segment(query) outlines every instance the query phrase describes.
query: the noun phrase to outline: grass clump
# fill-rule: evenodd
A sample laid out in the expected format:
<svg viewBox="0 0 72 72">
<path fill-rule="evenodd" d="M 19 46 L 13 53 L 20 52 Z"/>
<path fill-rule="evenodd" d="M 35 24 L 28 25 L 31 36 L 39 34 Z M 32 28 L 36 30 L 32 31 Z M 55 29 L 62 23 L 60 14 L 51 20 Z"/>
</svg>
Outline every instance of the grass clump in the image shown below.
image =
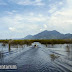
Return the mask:
<svg viewBox="0 0 72 72">
<path fill-rule="evenodd" d="M 53 61 L 58 58 L 61 56 L 59 56 L 54 54 L 50 54 L 51 60 Z"/>
</svg>

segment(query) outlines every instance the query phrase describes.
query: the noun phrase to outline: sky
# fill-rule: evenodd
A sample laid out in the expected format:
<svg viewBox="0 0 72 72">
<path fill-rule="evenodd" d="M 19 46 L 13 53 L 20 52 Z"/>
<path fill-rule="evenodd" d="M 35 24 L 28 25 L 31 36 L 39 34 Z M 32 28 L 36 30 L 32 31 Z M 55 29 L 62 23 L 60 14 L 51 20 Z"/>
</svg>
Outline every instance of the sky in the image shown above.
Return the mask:
<svg viewBox="0 0 72 72">
<path fill-rule="evenodd" d="M 19 38 L 23 38 L 28 35 L 34 35 L 45 30 L 52 31 L 52 30 L 56 30 L 60 32 L 61 33 L 65 33 L 63 34 L 70 33 L 72 34 L 72 0 L 0 0 L 0 39 L 6 39 Z"/>
</svg>

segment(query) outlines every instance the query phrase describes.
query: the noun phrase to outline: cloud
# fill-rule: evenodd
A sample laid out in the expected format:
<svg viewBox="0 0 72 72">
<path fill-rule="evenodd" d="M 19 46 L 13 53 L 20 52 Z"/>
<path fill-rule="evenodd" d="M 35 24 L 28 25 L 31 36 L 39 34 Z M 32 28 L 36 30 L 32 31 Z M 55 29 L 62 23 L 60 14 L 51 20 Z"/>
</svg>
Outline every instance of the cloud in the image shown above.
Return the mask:
<svg viewBox="0 0 72 72">
<path fill-rule="evenodd" d="M 48 20 L 46 18 L 40 17 L 30 17 L 32 18 L 28 18 L 26 19 L 30 22 L 42 22 Z"/>
<path fill-rule="evenodd" d="M 49 5 L 50 9 L 49 8 L 48 13 L 52 13 L 51 14 L 63 8 L 61 7 L 64 7 L 63 4 L 64 6 L 64 2 L 62 1 L 58 1 L 60 2 L 56 2 L 54 3 Z"/>
<path fill-rule="evenodd" d="M 13 27 L 9 27 L 9 30 L 11 31 L 15 31 L 17 30 Z"/>
<path fill-rule="evenodd" d="M 63 2 L 59 2 L 59 5 L 63 5 L 64 3 Z"/>
<path fill-rule="evenodd" d="M 10 15 L 9 17 L 9 15 L 5 17 L 5 16 L 1 18 L 0 19 L 1 19 L 0 22 L 1 23 L 9 27 L 8 28 L 8 29 L 13 32 L 16 32 L 17 35 L 17 33 L 24 34 L 24 36 L 28 35 L 29 34 L 35 34 L 41 32 L 39 31 L 48 30 L 56 30 L 63 33 L 70 33 L 68 32 L 72 33 L 71 30 L 72 32 L 72 27 L 71 29 L 72 25 L 72 13 L 71 15 L 72 11 L 70 8 L 65 8 L 63 9 L 55 11 L 57 12 L 52 13 L 52 15 L 51 16 L 47 16 L 40 13 L 39 14 L 35 14 L 34 12 L 29 13 L 28 15 L 22 14 L 14 14 Z M 13 13 L 13 11 L 11 12 Z"/>
<path fill-rule="evenodd" d="M 69 0 L 67 0 L 66 7 L 64 7 L 60 9 L 58 7 L 63 4 L 63 2 L 59 2 L 57 5 L 57 3 L 53 4 L 49 4 L 48 7 L 50 6 L 49 12 L 48 9 L 44 12 L 43 13 L 44 8 L 41 13 L 41 11 L 36 11 L 39 13 L 37 13 L 32 10 L 31 11 L 26 13 L 24 12 L 19 11 L 21 12 L 19 13 L 15 10 L 11 10 L 11 13 L 10 11 L 6 11 L 7 15 L 0 17 L 0 23 L 2 27 L 1 29 L 0 27 L 1 32 L 3 29 L 3 32 L 6 31 L 11 33 L 12 35 L 13 33 L 13 37 L 19 36 L 19 38 L 22 34 L 23 37 L 29 34 L 35 34 L 40 32 L 44 30 L 56 30 L 62 33 L 72 33 L 72 7 L 71 0 L 67 1 Z M 17 5 L 19 2 L 23 2 L 28 3 L 24 5 L 34 5 L 35 5 L 39 3 L 43 3 L 42 0 L 33 0 L 35 1 L 31 0 L 32 1 L 26 0 L 14 0 L 14 1 Z M 23 6 L 24 4 L 24 3 L 22 4 Z M 47 11 L 48 13 L 45 12 Z"/>
<path fill-rule="evenodd" d="M 46 5 L 41 1 L 43 0 L 33 0 L 35 1 L 31 0 L 9 0 L 19 5 L 32 5 L 37 6 L 41 6 Z"/>
<path fill-rule="evenodd" d="M 72 0 L 67 0 L 67 4 L 69 5 L 66 6 L 71 7 L 72 7 Z"/>
<path fill-rule="evenodd" d="M 34 16 L 34 13 L 32 12 L 30 12 L 30 16 Z"/>
<path fill-rule="evenodd" d="M 54 26 L 51 28 L 59 31 L 63 33 L 72 33 L 71 30 L 72 32 L 72 12 L 71 8 L 65 8 L 59 11 L 56 11 L 55 13 L 51 14 L 53 15 L 49 18 L 48 23 Z"/>
<path fill-rule="evenodd" d="M 41 14 L 39 14 L 39 17 L 43 17 L 43 15 Z"/>
<path fill-rule="evenodd" d="M 15 10 L 11 10 L 13 11 L 5 11 L 5 13 L 9 15 L 12 15 L 18 12 Z"/>
<path fill-rule="evenodd" d="M 45 24 L 44 23 L 44 28 L 47 29 L 47 25 Z"/>
<path fill-rule="evenodd" d="M 41 31 L 47 30 L 48 26 L 47 24 L 43 24 L 44 25 L 40 28 L 40 32 Z"/>
<path fill-rule="evenodd" d="M 1 22 L 4 27 L 6 25 L 8 29 L 9 31 L 14 32 L 17 34 L 17 33 L 21 33 L 19 34 L 24 33 L 24 37 L 25 36 L 31 33 L 34 34 L 38 33 L 41 26 L 38 26 L 40 25 L 36 22 L 40 22 L 44 20 L 41 18 L 40 20 L 39 16 L 35 17 L 36 16 L 28 16 L 28 17 L 22 14 L 17 14 L 15 15 L 16 14 L 12 15 L 5 16 L 1 18 L 0 19 L 0 24 Z M 7 30 L 7 29 L 3 29 L 6 30 Z"/>
</svg>

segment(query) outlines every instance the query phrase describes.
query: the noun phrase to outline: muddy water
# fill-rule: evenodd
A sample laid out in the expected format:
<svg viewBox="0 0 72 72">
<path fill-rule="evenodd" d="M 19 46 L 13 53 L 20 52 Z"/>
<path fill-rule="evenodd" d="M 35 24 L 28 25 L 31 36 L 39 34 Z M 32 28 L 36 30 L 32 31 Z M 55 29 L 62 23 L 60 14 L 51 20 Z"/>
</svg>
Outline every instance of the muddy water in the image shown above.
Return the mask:
<svg viewBox="0 0 72 72">
<path fill-rule="evenodd" d="M 3 72 L 3 71 L 6 72 L 71 72 L 72 70 L 72 44 L 57 44 L 53 45 L 49 44 L 47 45 L 43 45 L 39 43 L 35 42 L 37 43 L 34 43 L 30 46 L 24 45 L 20 46 L 20 45 L 11 46 L 11 48 L 9 51 L 8 46 L 9 45 L 2 46 L 2 44 L 0 44 L 0 64 L 3 65 L 5 64 L 8 65 L 6 64 L 11 65 L 17 65 L 17 69 L 15 70 L 0 70 L 0 72 L 2 71 Z M 37 45 L 35 48 L 34 45 L 37 44 Z"/>
</svg>

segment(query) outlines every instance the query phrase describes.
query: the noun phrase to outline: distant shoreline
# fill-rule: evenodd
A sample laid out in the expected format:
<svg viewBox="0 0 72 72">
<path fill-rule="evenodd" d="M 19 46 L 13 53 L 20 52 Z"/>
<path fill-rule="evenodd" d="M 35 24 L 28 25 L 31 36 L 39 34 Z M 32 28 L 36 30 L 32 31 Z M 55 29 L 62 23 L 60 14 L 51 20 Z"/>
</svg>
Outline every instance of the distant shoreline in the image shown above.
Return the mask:
<svg viewBox="0 0 72 72">
<path fill-rule="evenodd" d="M 42 44 L 72 44 L 72 39 L 48 39 L 50 40 L 42 39 L 36 39 L 34 40 L 0 40 L 0 43 L 6 44 L 10 44 L 9 43 L 13 45 L 18 45 L 16 44 L 23 45 L 25 44 L 30 45 L 34 42 L 38 42 Z"/>
</svg>

